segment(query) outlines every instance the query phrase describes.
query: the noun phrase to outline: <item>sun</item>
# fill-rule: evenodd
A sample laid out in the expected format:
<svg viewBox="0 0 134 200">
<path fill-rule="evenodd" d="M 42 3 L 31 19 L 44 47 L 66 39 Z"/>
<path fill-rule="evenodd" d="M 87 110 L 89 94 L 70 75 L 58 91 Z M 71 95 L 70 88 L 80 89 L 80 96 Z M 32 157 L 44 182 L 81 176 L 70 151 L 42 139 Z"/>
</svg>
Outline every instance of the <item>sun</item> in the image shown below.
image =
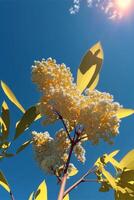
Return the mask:
<svg viewBox="0 0 134 200">
<path fill-rule="evenodd" d="M 115 0 L 118 8 L 122 10 L 126 10 L 131 7 L 132 3 L 133 0 Z"/>
</svg>

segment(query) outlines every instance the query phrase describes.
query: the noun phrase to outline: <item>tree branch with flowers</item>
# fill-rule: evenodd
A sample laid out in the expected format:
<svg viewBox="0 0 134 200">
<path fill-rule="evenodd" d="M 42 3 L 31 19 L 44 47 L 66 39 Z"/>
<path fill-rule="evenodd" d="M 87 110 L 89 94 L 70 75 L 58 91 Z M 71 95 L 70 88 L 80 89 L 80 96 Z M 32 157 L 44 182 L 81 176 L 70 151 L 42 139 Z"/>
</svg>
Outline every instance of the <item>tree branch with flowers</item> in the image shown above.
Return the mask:
<svg viewBox="0 0 134 200">
<path fill-rule="evenodd" d="M 99 91 L 95 89 L 99 81 L 100 72 L 103 61 L 103 52 L 101 44 L 97 43 L 85 54 L 78 69 L 77 77 L 77 81 L 75 84 L 69 67 L 68 69 L 65 64 L 57 64 L 56 61 L 50 58 L 35 62 L 32 68 L 32 81 L 37 85 L 39 90 L 42 94 L 42 96 L 38 103 L 26 110 L 23 107 L 19 102 L 9 87 L 3 82 L 1 82 L 2 89 L 11 102 L 15 104 L 23 113 L 23 117 L 16 122 L 15 135 L 12 141 L 9 141 L 9 128 L 10 122 L 9 109 L 7 103 L 4 101 L 2 105 L 2 111 L 0 119 L 1 127 L 0 145 L 1 149 L 0 159 L 11 157 L 18 154 L 28 146 L 32 144 L 36 159 L 40 167 L 46 173 L 55 176 L 58 182 L 59 188 L 59 193 L 57 196 L 57 200 L 65 200 L 69 199 L 69 193 L 79 185 L 82 183 L 87 183 L 95 182 L 101 185 L 99 190 L 103 193 L 112 189 L 115 191 L 115 200 L 121 200 L 126 199 L 130 200 L 134 198 L 134 150 L 132 150 L 120 161 L 118 161 L 114 158 L 119 151 L 117 150 L 111 153 L 102 155 L 93 165 L 94 166 L 84 174 L 69 187 L 67 187 L 68 178 L 78 173 L 78 169 L 74 166 L 72 157 L 73 153 L 79 162 L 85 163 L 86 159 L 86 151 L 84 147 L 85 143 L 89 142 L 93 145 L 99 144 L 101 139 L 110 144 L 113 144 L 113 138 L 118 135 L 121 119 L 130 115 L 134 114 L 134 110 L 124 108 L 118 103 L 114 101 L 113 96 L 108 93 Z M 32 138 L 28 140 L 17 149 L 15 153 L 9 153 L 11 144 L 13 145 L 16 139 L 26 131 L 28 130 L 32 123 L 34 123 L 41 118 L 42 118 L 44 126 L 52 124 L 57 121 L 61 122 L 62 128 L 56 132 L 53 138 L 46 130 L 44 133 L 40 132 L 32 131 Z M 47 187 L 45 182 L 43 181 L 35 192 L 30 195 L 29 200 L 47 200 Z M 0 185 L 4 187 L 10 194 L 10 199 L 15 199 L 7 181 L 2 172 L 1 171 L 0 180 Z M 115 174 L 112 174 L 105 169 L 109 162 L 115 169 Z M 94 174 L 94 178 L 90 179 L 90 174 Z"/>
</svg>

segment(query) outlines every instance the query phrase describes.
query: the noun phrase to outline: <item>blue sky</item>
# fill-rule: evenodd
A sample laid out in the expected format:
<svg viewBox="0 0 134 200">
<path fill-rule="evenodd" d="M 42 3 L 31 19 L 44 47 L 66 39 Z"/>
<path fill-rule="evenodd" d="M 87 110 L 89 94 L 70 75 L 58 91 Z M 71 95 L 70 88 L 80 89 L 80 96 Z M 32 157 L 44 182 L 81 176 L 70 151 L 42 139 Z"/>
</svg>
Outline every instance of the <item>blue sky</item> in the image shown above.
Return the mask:
<svg viewBox="0 0 134 200">
<path fill-rule="evenodd" d="M 134 24 L 134 14 L 117 22 L 109 20 L 101 11 L 98 11 L 94 8 L 90 9 L 83 5 L 80 11 L 77 15 L 70 15 L 68 11 L 71 5 L 71 0 L 0 0 L 0 78 L 10 86 L 24 107 L 27 108 L 34 104 L 38 101 L 40 95 L 31 80 L 31 66 L 34 60 L 50 57 L 55 58 L 60 63 L 65 63 L 70 67 L 75 79 L 78 66 L 83 55 L 87 50 L 90 47 L 98 41 L 101 41 L 104 50 L 105 58 L 99 84 L 97 89 L 101 91 L 109 92 L 114 95 L 116 101 L 118 101 L 125 107 L 134 108 L 134 94 L 133 90 L 134 84 Z M 7 178 L 11 186 L 16 200 L 27 200 L 31 192 L 36 189 L 40 182 L 45 179 L 48 186 L 48 194 L 49 200 L 56 199 L 59 187 L 56 184 L 56 179 L 45 174 L 39 168 L 34 159 L 31 146 L 15 157 L 0 162 L 0 166 Z M 110 146 L 102 142 L 97 146 L 86 145 L 87 157 L 87 161 L 85 165 L 81 165 L 75 162 L 79 169 L 79 174 L 75 177 L 68 181 L 69 185 L 82 175 L 94 162 L 99 156 L 106 152 L 110 152 L 117 149 L 121 150 L 117 158 L 119 159 L 134 147 L 134 115 L 123 120 L 121 124 L 119 136 L 116 136 L 114 145 Z M 92 200 L 113 199 L 113 192 L 105 193 L 98 193 L 99 186 L 93 183 L 87 183 L 80 186 L 70 194 L 70 199 L 85 200 L 91 199 Z M 30 130 L 35 130 L 40 131 L 49 130 L 52 135 L 58 129 L 57 125 L 50 127 L 43 127 L 40 122 L 31 126 L 31 129 L 18 139 L 15 143 L 12 151 L 26 140 L 31 137 Z M 11 138 L 14 134 L 14 128 L 15 122 L 21 117 L 21 113 L 9 102 L 0 89 L 0 103 L 4 97 L 7 101 L 11 110 L 12 125 L 10 130 Z M 5 190 L 0 188 L 0 200 L 9 200 L 8 194 Z"/>
</svg>

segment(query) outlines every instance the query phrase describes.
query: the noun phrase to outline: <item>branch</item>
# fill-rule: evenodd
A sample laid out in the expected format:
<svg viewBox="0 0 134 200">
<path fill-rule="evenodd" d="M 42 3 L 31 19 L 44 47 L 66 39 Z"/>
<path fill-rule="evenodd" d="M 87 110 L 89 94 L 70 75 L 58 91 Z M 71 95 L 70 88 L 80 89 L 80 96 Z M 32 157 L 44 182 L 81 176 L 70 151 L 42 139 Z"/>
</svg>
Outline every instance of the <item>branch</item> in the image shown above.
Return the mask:
<svg viewBox="0 0 134 200">
<path fill-rule="evenodd" d="M 96 169 L 94 166 L 90 171 L 89 169 L 87 173 L 86 173 L 77 181 L 64 192 L 64 196 L 62 197 L 64 197 L 71 191 L 79 185 L 80 183 L 85 182 L 86 182 L 86 179 L 85 178 L 90 174 L 95 172 L 96 170 Z"/>
<path fill-rule="evenodd" d="M 11 199 L 11 200 L 15 200 L 14 196 L 13 195 L 12 191 L 10 191 L 10 194 L 9 192 Z"/>
<path fill-rule="evenodd" d="M 72 137 L 71 139 L 70 134 L 68 130 L 64 120 L 62 116 L 61 116 L 59 112 L 55 111 L 54 111 L 58 116 L 60 120 L 61 120 L 64 127 L 67 133 L 69 139 L 72 143 Z"/>
</svg>

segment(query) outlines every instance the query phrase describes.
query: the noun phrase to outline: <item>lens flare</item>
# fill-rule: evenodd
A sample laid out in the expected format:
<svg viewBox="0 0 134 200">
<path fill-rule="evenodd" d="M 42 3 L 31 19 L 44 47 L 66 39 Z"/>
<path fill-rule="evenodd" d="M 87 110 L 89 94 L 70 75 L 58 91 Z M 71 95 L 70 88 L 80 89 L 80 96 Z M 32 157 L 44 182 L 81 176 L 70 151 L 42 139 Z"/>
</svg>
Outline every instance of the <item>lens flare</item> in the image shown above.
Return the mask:
<svg viewBox="0 0 134 200">
<path fill-rule="evenodd" d="M 124 10 L 125 10 L 130 8 L 132 4 L 132 0 L 116 0 L 116 3 L 119 9 Z"/>
</svg>

